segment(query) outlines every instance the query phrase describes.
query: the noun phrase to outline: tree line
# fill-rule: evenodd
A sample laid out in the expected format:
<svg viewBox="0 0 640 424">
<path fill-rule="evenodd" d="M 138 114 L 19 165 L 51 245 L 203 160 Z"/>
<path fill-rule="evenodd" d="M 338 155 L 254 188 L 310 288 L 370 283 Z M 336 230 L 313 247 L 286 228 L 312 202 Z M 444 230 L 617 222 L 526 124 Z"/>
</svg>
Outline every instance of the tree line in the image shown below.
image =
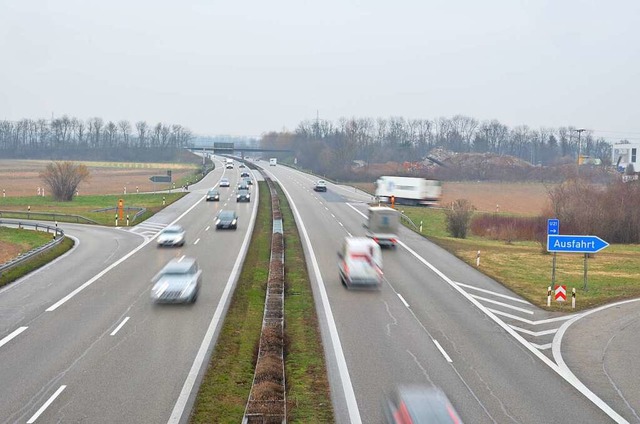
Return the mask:
<svg viewBox="0 0 640 424">
<path fill-rule="evenodd" d="M 300 122 L 295 131 L 271 132 L 264 134 L 261 139 L 261 146 L 267 148 L 290 149 L 300 165 L 324 174 L 338 176 L 348 171 L 354 160 L 361 160 L 366 164 L 388 162 L 413 162 L 422 160 L 436 147 L 459 153 L 489 153 L 514 156 L 536 165 L 551 165 L 575 161 L 579 153 L 600 159 L 605 164 L 611 164 L 611 146 L 604 138 L 595 138 L 591 130 L 579 131 L 574 126 L 535 129 L 522 125 L 511 128 L 495 120 L 481 122 L 471 117 L 457 115 L 450 118 L 426 119 L 407 119 L 402 117 L 380 118 L 341 118 L 336 123 L 326 120 L 307 120 Z"/>
<path fill-rule="evenodd" d="M 54 119 L 23 119 L 18 121 L 0 120 L 0 151 L 3 157 L 14 158 L 90 159 L 95 158 L 105 160 L 110 159 L 155 160 L 173 157 L 181 149 L 188 146 L 193 136 L 190 130 L 180 125 L 159 123 L 152 125 L 140 120 L 133 125 L 126 120 L 115 122 L 96 117 L 84 120 L 65 115 Z"/>
</svg>

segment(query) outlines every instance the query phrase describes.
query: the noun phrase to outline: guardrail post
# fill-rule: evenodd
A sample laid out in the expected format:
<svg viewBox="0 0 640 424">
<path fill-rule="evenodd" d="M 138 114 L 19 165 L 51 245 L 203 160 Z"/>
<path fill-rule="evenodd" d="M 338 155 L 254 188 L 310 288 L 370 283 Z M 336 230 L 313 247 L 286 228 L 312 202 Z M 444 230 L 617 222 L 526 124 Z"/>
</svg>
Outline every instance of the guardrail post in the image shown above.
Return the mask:
<svg viewBox="0 0 640 424">
<path fill-rule="evenodd" d="M 480 265 L 480 250 L 477 251 L 476 260 L 476 266 L 479 267 Z"/>
<path fill-rule="evenodd" d="M 547 297 L 547 307 L 550 307 L 551 301 L 551 286 L 548 286 Z"/>
<path fill-rule="evenodd" d="M 139 188 L 140 187 L 136 186 L 136 191 L 137 195 L 139 192 Z"/>
<path fill-rule="evenodd" d="M 118 215 L 116 212 L 115 219 L 115 225 L 117 228 L 118 224 Z"/>
<path fill-rule="evenodd" d="M 3 198 L 7 197 L 6 196 L 6 193 L 4 188 L 3 190 Z"/>
<path fill-rule="evenodd" d="M 127 213 L 126 218 L 126 226 L 129 226 L 129 216 Z"/>
<path fill-rule="evenodd" d="M 576 291 L 575 286 L 572 290 L 572 309 L 575 309 L 576 297 Z"/>
<path fill-rule="evenodd" d="M 166 204 L 166 199 L 164 195 L 163 197 L 163 206 L 167 205 Z"/>
<path fill-rule="evenodd" d="M 423 230 L 423 222 L 421 219 L 420 224 L 419 230 L 421 234 Z"/>
</svg>

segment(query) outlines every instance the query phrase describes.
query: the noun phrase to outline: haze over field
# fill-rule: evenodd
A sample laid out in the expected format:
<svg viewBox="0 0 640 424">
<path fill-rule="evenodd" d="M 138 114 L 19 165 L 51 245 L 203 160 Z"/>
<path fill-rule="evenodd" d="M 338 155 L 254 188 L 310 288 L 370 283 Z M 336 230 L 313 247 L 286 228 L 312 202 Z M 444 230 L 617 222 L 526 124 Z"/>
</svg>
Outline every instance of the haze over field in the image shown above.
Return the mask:
<svg viewBox="0 0 640 424">
<path fill-rule="evenodd" d="M 481 120 L 497 119 L 510 126 L 526 124 L 532 127 L 570 125 L 592 129 L 597 138 L 640 140 L 635 101 L 640 94 L 637 77 L 639 69 L 640 3 L 634 1 L 584 2 L 579 0 L 522 2 L 504 1 L 344 1 L 302 2 L 293 0 L 229 2 L 202 1 L 174 2 L 141 0 L 134 3 L 120 0 L 100 3 L 65 0 L 52 1 L 36 0 L 27 2 L 0 1 L 0 47 L 4 54 L 0 74 L 0 119 L 45 118 L 67 114 L 83 119 L 99 115 L 103 119 L 178 123 L 198 134 L 258 135 L 271 130 L 293 129 L 303 120 L 317 117 L 334 120 L 343 116 L 429 118 L 462 114 Z"/>
</svg>

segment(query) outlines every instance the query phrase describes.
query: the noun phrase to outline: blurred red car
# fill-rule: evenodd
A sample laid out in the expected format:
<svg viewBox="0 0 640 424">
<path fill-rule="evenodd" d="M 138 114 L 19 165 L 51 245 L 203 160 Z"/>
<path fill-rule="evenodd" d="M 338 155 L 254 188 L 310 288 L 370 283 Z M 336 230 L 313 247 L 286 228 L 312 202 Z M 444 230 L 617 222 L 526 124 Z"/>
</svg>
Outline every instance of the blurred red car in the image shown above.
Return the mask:
<svg viewBox="0 0 640 424">
<path fill-rule="evenodd" d="M 384 407 L 384 415 L 388 424 L 462 424 L 462 421 L 447 397 L 442 390 L 434 387 L 422 386 L 400 386 L 391 396 L 387 398 Z"/>
</svg>

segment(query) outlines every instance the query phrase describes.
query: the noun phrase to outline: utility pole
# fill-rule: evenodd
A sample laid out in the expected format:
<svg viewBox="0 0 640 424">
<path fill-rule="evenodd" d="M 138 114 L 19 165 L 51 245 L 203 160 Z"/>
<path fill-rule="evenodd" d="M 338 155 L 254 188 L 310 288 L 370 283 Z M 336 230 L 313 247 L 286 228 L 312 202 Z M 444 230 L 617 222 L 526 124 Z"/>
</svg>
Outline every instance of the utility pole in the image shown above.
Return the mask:
<svg viewBox="0 0 640 424">
<path fill-rule="evenodd" d="M 581 157 L 581 133 L 587 130 L 583 128 L 580 128 L 575 130 L 578 134 L 578 149 L 577 168 L 577 174 L 579 177 L 579 169 Z"/>
</svg>

